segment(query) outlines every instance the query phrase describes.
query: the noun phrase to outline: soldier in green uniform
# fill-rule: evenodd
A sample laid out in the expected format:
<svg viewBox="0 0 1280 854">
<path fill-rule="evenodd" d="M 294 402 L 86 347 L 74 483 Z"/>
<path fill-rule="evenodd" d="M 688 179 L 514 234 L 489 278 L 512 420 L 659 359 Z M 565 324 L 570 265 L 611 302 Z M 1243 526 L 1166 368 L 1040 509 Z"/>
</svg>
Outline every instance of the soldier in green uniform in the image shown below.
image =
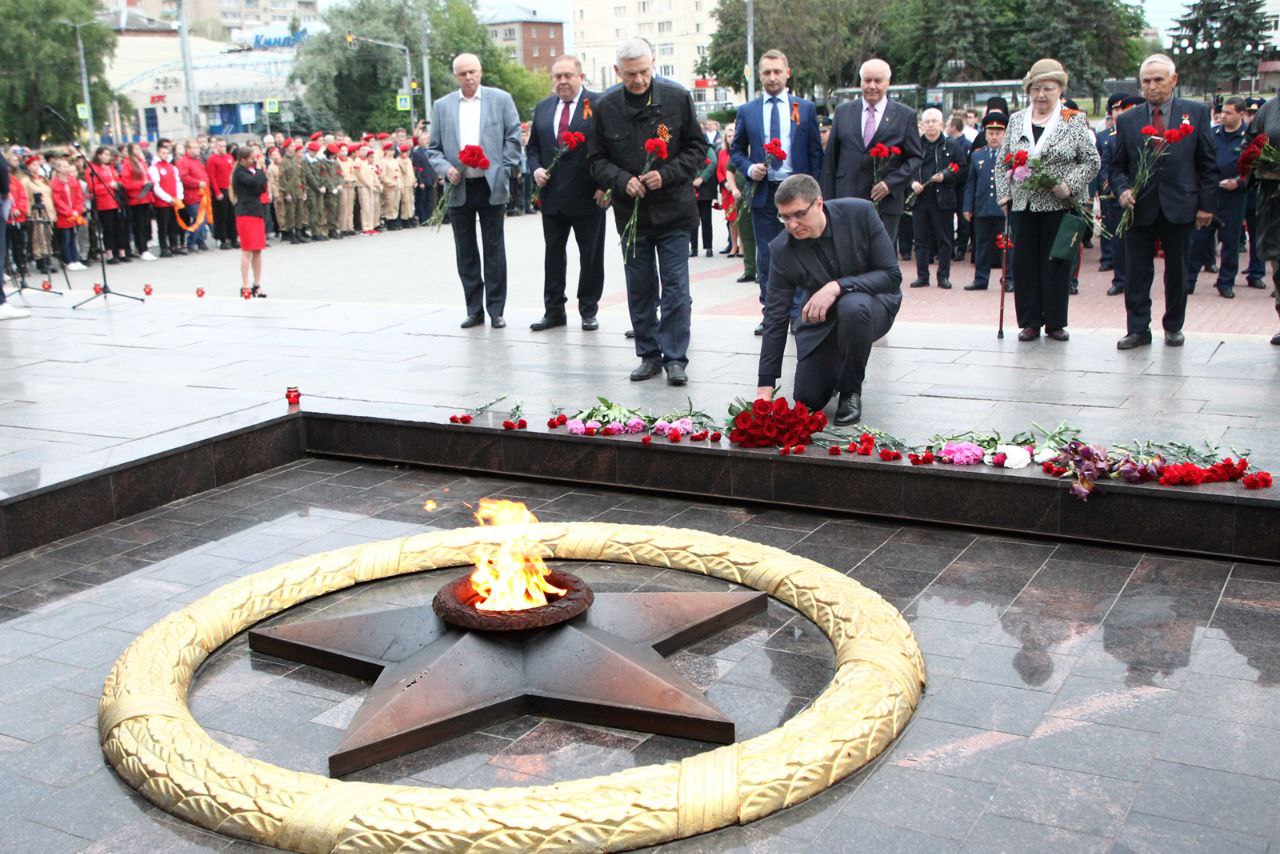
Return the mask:
<svg viewBox="0 0 1280 854">
<path fill-rule="evenodd" d="M 325 184 L 324 202 L 325 214 L 325 219 L 328 231 L 328 236 L 332 239 L 341 239 L 342 235 L 338 227 L 339 219 L 340 197 L 343 183 L 342 174 L 337 158 L 340 147 L 337 142 L 331 142 L 326 147 L 326 152 L 321 162 L 324 168 L 323 177 Z"/>
<path fill-rule="evenodd" d="M 327 226 L 325 218 L 325 202 L 324 197 L 327 191 L 328 178 L 325 173 L 325 166 L 321 152 L 322 144 L 318 141 L 308 142 L 306 156 L 303 166 L 307 195 L 307 207 L 311 238 L 314 242 L 327 240 Z"/>
<path fill-rule="evenodd" d="M 288 150 L 288 154 L 282 164 L 282 173 L 281 182 L 286 194 L 286 200 L 292 232 L 291 243 L 298 244 L 306 242 L 304 230 L 306 223 L 306 187 L 301 156 L 303 144 L 301 139 L 293 141 Z"/>
</svg>

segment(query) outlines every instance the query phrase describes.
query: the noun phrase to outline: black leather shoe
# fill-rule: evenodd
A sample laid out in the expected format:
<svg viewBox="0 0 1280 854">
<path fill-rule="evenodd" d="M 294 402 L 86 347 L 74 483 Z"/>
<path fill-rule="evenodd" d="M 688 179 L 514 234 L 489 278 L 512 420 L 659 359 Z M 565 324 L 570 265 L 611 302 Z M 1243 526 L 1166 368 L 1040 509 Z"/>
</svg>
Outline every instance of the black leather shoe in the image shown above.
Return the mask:
<svg viewBox="0 0 1280 854">
<path fill-rule="evenodd" d="M 963 287 L 963 289 L 967 291 L 977 291 L 981 290 L 984 291 L 988 289 L 988 283 L 980 283 L 975 281 Z"/>
<path fill-rule="evenodd" d="M 662 366 L 660 362 L 654 361 L 642 361 L 640 365 L 630 373 L 630 381 L 643 381 L 654 377 L 662 372 Z"/>
<path fill-rule="evenodd" d="M 1014 293 L 1014 287 L 1013 283 L 1007 282 L 1004 287 L 1004 291 L 1007 293 Z"/>
<path fill-rule="evenodd" d="M 725 247 L 724 249 L 720 250 L 718 254 L 724 255 L 728 255 L 730 252 L 730 247 Z"/>
<path fill-rule="evenodd" d="M 1055 329 L 1053 330 L 1046 330 L 1046 336 L 1056 341 L 1064 342 L 1068 341 L 1070 337 L 1068 331 L 1065 329 Z"/>
<path fill-rule="evenodd" d="M 1234 288 L 1232 286 L 1218 288 L 1221 297 L 1228 299 L 1235 299 Z"/>
<path fill-rule="evenodd" d="M 1020 330 L 1017 337 L 1019 341 L 1028 342 L 1036 339 L 1040 337 L 1040 331 L 1039 327 L 1025 327 Z"/>
<path fill-rule="evenodd" d="M 737 282 L 740 283 L 755 282 L 758 278 L 753 274 L 745 273 L 736 279 Z"/>
<path fill-rule="evenodd" d="M 910 283 L 909 287 L 913 288 L 922 287 L 928 287 L 929 283 L 928 279 L 924 278 L 917 278 Z"/>
<path fill-rule="evenodd" d="M 694 258 L 698 257 L 698 252 L 696 248 L 692 248 L 690 254 L 689 258 Z"/>
<path fill-rule="evenodd" d="M 1121 295 L 1125 293 L 1124 288 L 1113 285 L 1108 288 L 1106 295 L 1108 296 L 1112 296 Z"/>
<path fill-rule="evenodd" d="M 593 331 L 598 330 L 599 326 L 598 320 L 594 315 L 589 317 L 583 317 L 581 321 L 581 328 L 585 331 Z"/>
<path fill-rule="evenodd" d="M 1188 296 L 1194 294 L 1196 289 L 1195 284 L 1190 284 L 1187 288 L 1185 292 Z"/>
<path fill-rule="evenodd" d="M 1214 263 L 1205 264 L 1204 271 L 1210 273 L 1218 273 L 1218 266 Z"/>
<path fill-rule="evenodd" d="M 1280 346 L 1280 332 L 1279 332 L 1270 339 L 1270 344 L 1273 345 Z"/>
<path fill-rule="evenodd" d="M 834 424 L 844 426 L 856 423 L 860 420 L 862 413 L 860 395 L 853 393 L 839 394 Z"/>
<path fill-rule="evenodd" d="M 937 285 L 939 289 L 951 289 L 952 286 L 948 278 L 939 278 Z"/>
<path fill-rule="evenodd" d="M 1078 295 L 1079 293 L 1078 284 L 1073 283 L 1069 285 L 1069 295 Z"/>
<path fill-rule="evenodd" d="M 1104 262 L 1099 265 L 1099 272 L 1105 272 L 1114 270 L 1114 263 Z"/>
<path fill-rule="evenodd" d="M 484 319 L 482 314 L 469 316 L 460 324 L 460 328 L 467 329 L 481 325 Z"/>
<path fill-rule="evenodd" d="M 763 322 L 760 322 L 753 332 L 757 336 L 763 336 L 765 327 Z"/>
<path fill-rule="evenodd" d="M 684 366 L 678 363 L 672 363 L 665 366 L 668 384 L 674 386 L 682 386 L 686 384 L 688 379 Z"/>
<path fill-rule="evenodd" d="M 554 316 L 545 315 L 539 320 L 529 325 L 532 331 L 542 331 L 553 328 L 567 325 L 567 319 L 564 315 Z"/>
<path fill-rule="evenodd" d="M 628 339 L 635 339 L 635 333 L 633 329 L 629 329 L 624 333 L 624 337 Z"/>
<path fill-rule="evenodd" d="M 1247 287 L 1257 289 L 1265 289 L 1265 286 L 1261 279 L 1247 279 Z"/>
<path fill-rule="evenodd" d="M 1127 350 L 1136 348 L 1142 346 L 1149 346 L 1152 342 L 1152 334 L 1148 331 L 1143 333 L 1129 333 L 1117 342 L 1117 349 L 1122 350 Z"/>
<path fill-rule="evenodd" d="M 1184 345 L 1185 341 L 1185 335 L 1180 331 L 1166 331 L 1164 335 L 1165 345 L 1173 347 L 1180 347 Z"/>
<path fill-rule="evenodd" d="M 705 257 L 710 258 L 714 258 L 714 251 L 709 248 L 705 250 Z"/>
<path fill-rule="evenodd" d="M 507 324 L 505 320 L 502 316 L 495 316 L 491 318 L 491 326 L 498 329 L 505 328 Z"/>
<path fill-rule="evenodd" d="M 909 253 L 900 253 L 901 260 L 906 261 L 910 261 L 912 257 L 912 254 L 908 252 Z"/>
</svg>

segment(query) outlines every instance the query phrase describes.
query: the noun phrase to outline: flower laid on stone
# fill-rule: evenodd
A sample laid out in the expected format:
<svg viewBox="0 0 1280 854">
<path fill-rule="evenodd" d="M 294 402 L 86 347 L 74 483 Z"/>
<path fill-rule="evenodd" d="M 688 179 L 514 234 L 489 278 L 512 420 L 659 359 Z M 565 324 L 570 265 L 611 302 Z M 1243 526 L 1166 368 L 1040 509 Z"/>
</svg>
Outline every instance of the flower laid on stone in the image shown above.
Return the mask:
<svg viewBox="0 0 1280 854">
<path fill-rule="evenodd" d="M 509 417 L 502 422 L 503 429 L 508 430 L 520 430 L 527 429 L 527 422 L 524 416 L 522 403 L 518 403 L 509 411 Z"/>
<path fill-rule="evenodd" d="M 798 402 L 793 406 L 782 396 L 771 401 L 757 400 L 749 404 L 740 398 L 729 406 L 730 422 L 729 442 L 745 447 L 773 447 L 792 448 L 812 443 L 813 434 L 823 431 L 827 425 L 827 416 L 822 412 L 811 413 L 804 403 Z"/>
<path fill-rule="evenodd" d="M 955 465 L 971 465 L 983 462 L 985 454 L 983 448 L 974 442 L 962 441 L 960 442 L 948 442 L 942 447 L 941 457 L 943 461 Z"/>
<path fill-rule="evenodd" d="M 450 423 L 457 424 L 468 424 L 472 423 L 474 417 L 482 414 L 507 397 L 503 395 L 472 410 L 456 413 L 449 416 Z"/>
</svg>

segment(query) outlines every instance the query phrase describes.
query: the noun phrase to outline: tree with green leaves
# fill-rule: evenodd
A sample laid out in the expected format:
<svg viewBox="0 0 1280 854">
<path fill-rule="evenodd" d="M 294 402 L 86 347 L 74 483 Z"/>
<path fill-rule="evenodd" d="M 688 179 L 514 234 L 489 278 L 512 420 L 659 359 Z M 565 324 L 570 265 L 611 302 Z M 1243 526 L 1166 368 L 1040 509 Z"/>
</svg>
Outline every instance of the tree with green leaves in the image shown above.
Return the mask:
<svg viewBox="0 0 1280 854">
<path fill-rule="evenodd" d="M 72 27 L 54 22 L 60 20 L 81 23 L 95 20 L 99 7 L 95 0 L 0 0 L 0 15 L 7 38 L 0 39 L 0 138 L 37 147 L 46 138 L 65 141 L 66 131 L 44 106 L 50 106 L 76 125 L 76 104 L 83 100 L 75 31 Z M 106 118 L 113 96 L 104 78 L 105 68 L 115 49 L 117 39 L 114 31 L 104 23 L 81 27 L 81 32 L 95 117 Z"/>
<path fill-rule="evenodd" d="M 292 77 L 305 86 L 304 102 L 312 116 L 332 116 L 349 134 L 407 124 L 408 114 L 395 110 L 395 95 L 404 87 L 404 55 L 384 46 L 356 41 L 349 47 L 345 38 L 347 33 L 408 46 L 414 78 L 421 73 L 421 37 L 424 20 L 430 25 L 430 70 L 431 92 L 436 98 L 457 87 L 450 68 L 453 56 L 467 51 L 479 55 L 484 71 L 484 84 L 509 91 L 523 117 L 531 115 L 533 105 L 551 91 L 550 76 L 532 73 L 513 61 L 493 43 L 468 0 L 356 0 L 346 5 L 332 5 L 322 14 L 329 31 L 308 37 L 299 50 Z"/>
<path fill-rule="evenodd" d="M 1229 80 L 1232 93 L 1239 92 L 1241 79 L 1254 76 L 1260 57 L 1259 45 L 1266 42 L 1264 0 L 1196 0 L 1187 6 L 1172 35 L 1174 54 L 1180 79 L 1202 92 L 1215 91 L 1220 83 Z"/>
</svg>

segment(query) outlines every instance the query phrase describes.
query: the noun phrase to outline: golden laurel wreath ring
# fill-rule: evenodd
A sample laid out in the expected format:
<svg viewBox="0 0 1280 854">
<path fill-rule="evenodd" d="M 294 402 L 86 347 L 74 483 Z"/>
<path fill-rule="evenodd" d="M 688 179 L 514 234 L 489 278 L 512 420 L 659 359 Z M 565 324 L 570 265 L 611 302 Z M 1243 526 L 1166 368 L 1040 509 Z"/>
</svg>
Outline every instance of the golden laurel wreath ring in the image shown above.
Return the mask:
<svg viewBox="0 0 1280 854">
<path fill-rule="evenodd" d="M 926 671 L 917 643 L 899 612 L 860 583 L 812 561 L 744 540 L 681 529 L 596 523 L 515 525 L 550 558 L 630 563 L 699 573 L 763 591 L 800 611 L 826 634 L 836 651 L 834 679 L 809 707 L 767 734 L 663 765 L 651 765 L 547 786 L 480 790 L 442 789 L 339 781 L 250 759 L 214 741 L 194 720 L 186 700 L 196 668 L 218 647 L 246 628 L 303 601 L 361 583 L 427 570 L 470 565 L 473 547 L 509 536 L 510 527 L 469 528 L 420 534 L 312 555 L 242 578 L 171 614 L 142 633 L 118 659 L 105 682 L 98 719 L 102 750 L 120 777 L 154 804 L 186 821 L 226 835 L 297 852 L 389 851 L 623 850 L 660 843 L 755 820 L 818 794 L 877 756 L 905 726 L 920 699 Z"/>
</svg>

